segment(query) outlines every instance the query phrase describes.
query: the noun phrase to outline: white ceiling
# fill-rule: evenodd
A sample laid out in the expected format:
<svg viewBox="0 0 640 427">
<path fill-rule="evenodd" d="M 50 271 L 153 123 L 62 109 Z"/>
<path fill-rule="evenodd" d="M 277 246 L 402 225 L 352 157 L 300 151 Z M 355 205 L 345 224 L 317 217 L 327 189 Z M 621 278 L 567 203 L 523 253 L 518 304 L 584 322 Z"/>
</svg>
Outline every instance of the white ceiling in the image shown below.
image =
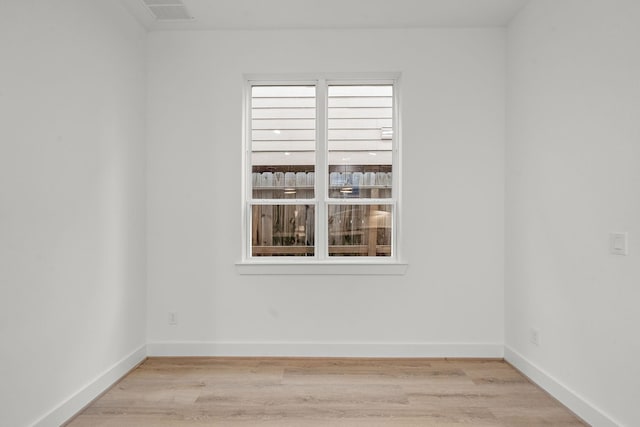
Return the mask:
<svg viewBox="0 0 640 427">
<path fill-rule="evenodd" d="M 121 0 L 136 17 L 141 22 L 150 30 L 181 29 L 301 29 L 384 28 L 449 27 L 466 27 L 505 26 L 529 0 L 182 0 L 194 19 L 186 22 L 157 22 L 145 7 L 142 0 Z"/>
</svg>

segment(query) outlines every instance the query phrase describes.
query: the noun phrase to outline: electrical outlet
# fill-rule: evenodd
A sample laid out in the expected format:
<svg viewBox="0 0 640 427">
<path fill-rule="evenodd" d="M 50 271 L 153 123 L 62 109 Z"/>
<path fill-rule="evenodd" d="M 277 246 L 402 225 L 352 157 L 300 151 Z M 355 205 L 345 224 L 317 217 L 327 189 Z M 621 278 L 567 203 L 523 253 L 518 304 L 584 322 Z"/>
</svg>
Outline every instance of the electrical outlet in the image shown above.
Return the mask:
<svg viewBox="0 0 640 427">
<path fill-rule="evenodd" d="M 531 328 L 530 330 L 530 334 L 529 338 L 531 343 L 537 346 L 541 345 L 540 344 L 540 332 L 539 330 L 535 328 Z"/>
<path fill-rule="evenodd" d="M 177 312 L 169 312 L 168 315 L 168 324 L 171 325 L 177 325 L 178 323 Z"/>
</svg>

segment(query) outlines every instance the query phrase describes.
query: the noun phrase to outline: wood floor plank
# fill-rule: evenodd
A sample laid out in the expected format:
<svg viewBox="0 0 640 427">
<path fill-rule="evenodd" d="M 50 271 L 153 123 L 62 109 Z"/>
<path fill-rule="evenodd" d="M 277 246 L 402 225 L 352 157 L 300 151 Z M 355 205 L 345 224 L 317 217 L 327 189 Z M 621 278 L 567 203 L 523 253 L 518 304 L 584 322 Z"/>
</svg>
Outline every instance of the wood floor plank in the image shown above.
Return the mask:
<svg viewBox="0 0 640 427">
<path fill-rule="evenodd" d="M 585 423 L 502 360 L 400 359 L 244 358 L 149 358 L 68 423 L 72 427 L 95 426 L 106 427 L 183 426 L 194 427 L 214 425 L 245 426 L 468 426 L 534 426 L 538 425 L 581 426 Z"/>
</svg>

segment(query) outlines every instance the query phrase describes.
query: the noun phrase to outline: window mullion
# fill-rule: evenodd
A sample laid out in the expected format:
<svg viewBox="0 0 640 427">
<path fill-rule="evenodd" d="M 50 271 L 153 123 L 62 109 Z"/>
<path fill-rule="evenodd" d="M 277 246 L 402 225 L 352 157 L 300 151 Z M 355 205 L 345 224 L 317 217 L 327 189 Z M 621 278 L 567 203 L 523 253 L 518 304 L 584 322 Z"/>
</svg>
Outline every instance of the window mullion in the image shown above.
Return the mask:
<svg viewBox="0 0 640 427">
<path fill-rule="evenodd" d="M 316 200 L 318 200 L 316 211 L 317 218 L 316 225 L 317 228 L 316 233 L 317 257 L 322 260 L 327 259 L 328 255 L 327 236 L 327 199 L 328 195 L 327 186 L 328 167 L 327 140 L 328 135 L 327 124 L 327 89 L 326 80 L 322 79 L 318 81 L 316 88 L 316 191 Z"/>
</svg>

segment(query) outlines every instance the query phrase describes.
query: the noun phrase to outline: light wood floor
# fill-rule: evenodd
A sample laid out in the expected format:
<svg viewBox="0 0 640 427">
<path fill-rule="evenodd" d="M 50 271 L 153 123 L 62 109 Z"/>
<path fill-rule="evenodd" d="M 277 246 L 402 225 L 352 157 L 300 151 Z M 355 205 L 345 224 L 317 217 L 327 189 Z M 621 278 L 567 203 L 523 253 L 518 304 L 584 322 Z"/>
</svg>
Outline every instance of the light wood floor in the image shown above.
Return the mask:
<svg viewBox="0 0 640 427">
<path fill-rule="evenodd" d="M 508 364 L 499 360 L 386 359 L 205 358 L 149 358 L 70 422 L 68 426 L 225 426 L 543 426 L 581 426 L 585 425 L 567 409 L 529 381 Z"/>
</svg>

